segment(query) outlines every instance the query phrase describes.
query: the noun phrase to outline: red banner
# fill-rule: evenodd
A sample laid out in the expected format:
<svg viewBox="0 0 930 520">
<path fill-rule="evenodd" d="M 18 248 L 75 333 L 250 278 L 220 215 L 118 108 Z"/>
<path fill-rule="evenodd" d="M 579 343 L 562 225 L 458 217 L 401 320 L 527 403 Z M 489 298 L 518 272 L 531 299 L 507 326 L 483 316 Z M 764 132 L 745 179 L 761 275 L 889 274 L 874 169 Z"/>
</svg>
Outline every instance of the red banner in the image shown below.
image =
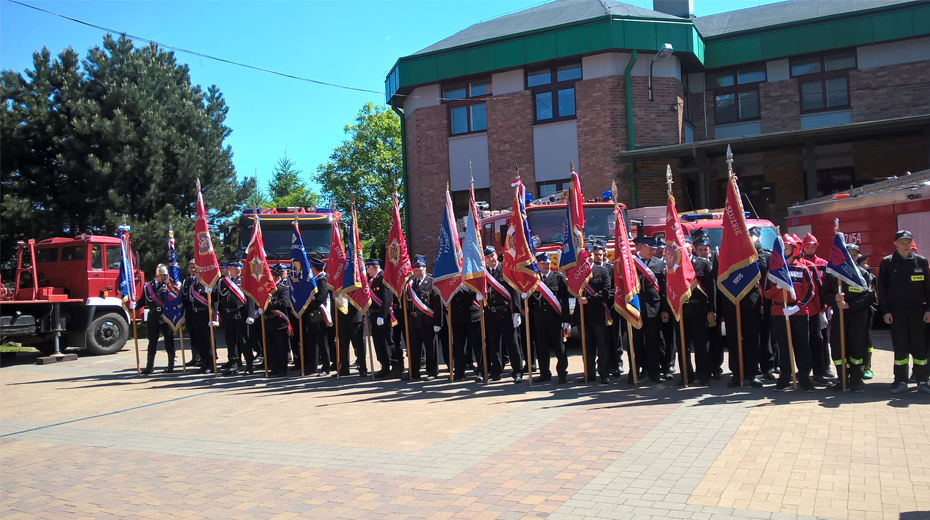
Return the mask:
<svg viewBox="0 0 930 520">
<path fill-rule="evenodd" d="M 584 240 L 584 225 L 583 198 L 578 174 L 572 170 L 568 197 L 566 223 L 566 233 L 563 239 L 563 253 L 559 260 L 565 262 L 560 268 L 566 276 L 568 288 L 571 294 L 577 297 L 582 297 L 582 293 L 592 275 L 592 267 Z"/>
<path fill-rule="evenodd" d="M 718 255 L 719 267 L 717 283 L 718 287 L 732 302 L 737 303 L 756 285 L 760 276 L 759 265 L 755 265 L 758 257 L 754 243 L 749 235 L 736 178 L 731 172 L 728 182 L 727 192 L 722 224 L 722 231 Z"/>
<path fill-rule="evenodd" d="M 624 206 L 620 203 L 615 210 L 616 219 L 615 223 L 614 266 L 614 308 L 638 330 L 642 325 L 638 295 L 640 288 L 636 267 L 633 258 L 627 229 L 622 210 Z"/>
<path fill-rule="evenodd" d="M 393 199 L 393 210 L 390 230 L 386 247 L 386 255 L 384 273 L 384 283 L 397 297 L 401 297 L 407 280 L 411 275 L 412 268 L 405 239 L 403 233 L 400 214 L 396 195 Z"/>
<path fill-rule="evenodd" d="M 241 287 L 243 291 L 256 301 L 258 307 L 264 310 L 267 306 L 271 296 L 277 290 L 264 250 L 259 218 L 256 213 L 252 236 L 247 249 L 245 261 L 243 265 Z"/>
<path fill-rule="evenodd" d="M 325 272 L 327 276 L 327 284 L 329 288 L 337 294 L 342 291 L 344 282 L 346 255 L 339 228 L 340 215 L 334 211 L 330 246 L 328 259 L 325 266 Z"/>
<path fill-rule="evenodd" d="M 535 259 L 527 236 L 520 198 L 523 192 L 522 184 L 518 184 L 515 190 L 512 212 L 508 220 L 508 229 L 504 244 L 502 268 L 503 277 L 509 284 L 522 293 L 529 294 L 534 290 L 539 279 L 537 274 L 529 266 L 534 265 Z"/>
<path fill-rule="evenodd" d="M 689 255 L 685 248 L 685 241 L 678 213 L 675 207 L 675 198 L 670 192 L 668 197 L 665 233 L 666 245 L 664 255 L 664 259 L 666 263 L 666 296 L 675 318 L 680 319 L 683 305 L 690 297 L 692 288 L 697 278 Z"/>
<path fill-rule="evenodd" d="M 212 243 L 208 226 L 204 204 L 198 181 L 197 192 L 197 202 L 195 222 L 194 257 L 195 263 L 198 269 L 199 275 L 201 282 L 212 289 L 213 286 L 220 277 L 219 266 Z"/>
<path fill-rule="evenodd" d="M 345 288 L 344 295 L 356 309 L 363 313 L 366 313 L 371 304 L 371 293 L 364 266 L 364 258 L 362 253 L 357 222 L 358 222 L 355 208 L 353 203 L 352 208 L 352 228 L 350 238 L 351 246 L 348 250 L 353 256 L 352 261 L 348 263 L 349 257 L 347 252 L 347 262 L 352 269 L 352 273 L 344 273 L 344 275 L 350 275 L 349 283 L 354 287 Z"/>
</svg>

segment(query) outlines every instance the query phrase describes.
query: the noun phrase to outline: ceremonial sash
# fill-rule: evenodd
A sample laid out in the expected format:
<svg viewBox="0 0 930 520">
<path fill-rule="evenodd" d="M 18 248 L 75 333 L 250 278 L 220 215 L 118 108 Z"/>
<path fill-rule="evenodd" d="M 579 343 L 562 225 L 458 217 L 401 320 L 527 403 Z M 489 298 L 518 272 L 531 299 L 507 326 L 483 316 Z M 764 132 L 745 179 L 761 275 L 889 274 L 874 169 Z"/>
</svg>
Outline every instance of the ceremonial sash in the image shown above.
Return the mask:
<svg viewBox="0 0 930 520">
<path fill-rule="evenodd" d="M 369 292 L 373 302 L 378 306 L 383 308 L 383 300 L 377 296 L 374 290 L 371 286 L 371 280 L 369 280 Z M 397 322 L 392 307 L 387 310 L 389 310 L 389 314 L 390 322 L 391 326 L 396 326 Z"/>
<path fill-rule="evenodd" d="M 285 321 L 287 325 L 287 331 L 288 335 L 293 335 L 293 330 L 288 317 L 285 313 L 279 310 L 273 310 L 270 312 L 276 316 Z"/>
<path fill-rule="evenodd" d="M 330 304 L 331 304 L 329 294 L 327 297 L 325 304 L 321 307 L 322 313 L 323 311 L 324 320 L 328 326 L 332 326 L 333 322 L 332 318 L 330 314 Z"/>
<path fill-rule="evenodd" d="M 191 286 L 190 291 L 191 297 L 204 306 L 208 306 L 208 302 L 206 298 Z"/>
<path fill-rule="evenodd" d="M 246 304 L 246 298 L 244 294 L 239 285 L 234 282 L 229 276 L 225 276 L 224 280 L 231 291 L 235 294 L 242 304 Z"/>
<path fill-rule="evenodd" d="M 658 292 L 660 291 L 657 278 L 655 274 L 645 263 L 642 258 L 635 254 L 632 258 L 633 258 L 637 269 L 650 283 L 654 289 Z"/>
<path fill-rule="evenodd" d="M 421 300 L 413 289 L 413 279 L 408 284 L 408 292 L 410 295 L 412 301 L 417 309 L 430 317 L 434 317 L 433 311 Z"/>
<path fill-rule="evenodd" d="M 546 300 L 560 316 L 562 312 L 561 304 L 548 286 L 544 283 L 540 283 L 536 286 L 540 291 L 542 295 Z"/>
<path fill-rule="evenodd" d="M 158 306 L 164 308 L 164 304 L 162 300 L 158 298 L 157 294 L 152 286 L 152 282 L 145 283 L 145 290 L 147 297 L 151 300 Z"/>
<path fill-rule="evenodd" d="M 509 302 L 513 302 L 509 292 L 496 278 L 491 275 L 491 273 L 486 271 L 487 275 L 486 277 L 492 288 L 497 292 Z"/>
</svg>

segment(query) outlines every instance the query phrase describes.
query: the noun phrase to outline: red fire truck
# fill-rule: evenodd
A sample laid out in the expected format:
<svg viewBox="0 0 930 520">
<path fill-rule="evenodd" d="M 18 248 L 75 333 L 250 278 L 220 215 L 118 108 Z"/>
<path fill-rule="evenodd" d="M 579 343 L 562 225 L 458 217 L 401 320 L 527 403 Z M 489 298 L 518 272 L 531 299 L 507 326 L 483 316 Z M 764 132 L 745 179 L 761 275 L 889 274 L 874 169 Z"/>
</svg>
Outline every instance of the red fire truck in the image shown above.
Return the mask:
<svg viewBox="0 0 930 520">
<path fill-rule="evenodd" d="M 723 210 L 708 210 L 703 209 L 679 214 L 684 232 L 688 234 L 702 227 L 710 238 L 712 250 L 719 246 L 722 232 L 722 222 Z M 664 234 L 667 208 L 663 206 L 653 206 L 633 209 L 629 210 L 629 215 L 632 220 L 643 224 L 643 233 L 650 236 L 658 234 Z M 747 211 L 746 216 L 747 228 L 758 227 L 761 231 L 760 243 L 763 247 L 771 249 L 777 234 L 777 229 L 771 221 L 763 219 L 751 219 Z"/>
<path fill-rule="evenodd" d="M 130 317 L 116 293 L 116 282 L 120 265 L 120 240 L 115 237 L 92 235 L 81 235 L 74 238 L 51 238 L 36 242 L 32 239 L 19 243 L 15 288 L 11 290 L 4 287 L 0 296 L 0 338 L 34 346 L 44 353 L 53 353 L 56 333 L 60 335 L 60 348 L 82 348 L 92 354 L 112 354 L 122 349 L 129 336 Z M 141 271 L 137 270 L 133 278 L 139 295 L 143 280 Z"/>
<path fill-rule="evenodd" d="M 291 253 L 292 223 L 296 214 L 299 224 L 301 235 L 307 254 L 316 254 L 328 258 L 333 216 L 332 209 L 324 208 L 279 207 L 258 209 L 257 213 L 261 221 L 262 236 L 267 259 L 272 263 L 290 263 Z M 238 245 L 236 255 L 244 258 L 253 231 L 256 212 L 248 208 L 241 216 L 238 225 Z M 224 251 L 228 256 L 232 251 Z"/>
<path fill-rule="evenodd" d="M 896 230 L 907 229 L 913 233 L 916 246 L 926 255 L 930 250 L 930 170 L 924 170 L 831 195 L 803 202 L 789 208 L 786 223 L 787 231 L 803 237 L 809 232 L 814 234 L 820 243 L 817 255 L 827 258 L 834 234 L 834 223 L 836 218 L 840 218 L 840 231 L 844 233 L 847 242 L 859 244 L 861 254 L 869 254 L 873 271 L 876 275 L 881 258 L 894 252 L 893 238 Z"/>
</svg>

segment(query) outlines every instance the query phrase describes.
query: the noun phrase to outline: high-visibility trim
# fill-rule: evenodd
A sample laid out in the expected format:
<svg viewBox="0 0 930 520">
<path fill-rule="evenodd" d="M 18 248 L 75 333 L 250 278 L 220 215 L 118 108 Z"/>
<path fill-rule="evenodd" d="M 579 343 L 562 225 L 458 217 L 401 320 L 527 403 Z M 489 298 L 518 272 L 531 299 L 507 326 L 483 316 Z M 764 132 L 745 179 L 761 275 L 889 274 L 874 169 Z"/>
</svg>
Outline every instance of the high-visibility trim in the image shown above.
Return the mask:
<svg viewBox="0 0 930 520">
<path fill-rule="evenodd" d="M 864 359 L 849 358 L 850 363 L 856 365 L 860 365 L 864 364 Z"/>
<path fill-rule="evenodd" d="M 928 359 L 920 359 L 914 358 L 913 361 L 915 365 L 921 365 L 919 366 L 927 365 L 928 363 Z"/>
<path fill-rule="evenodd" d="M 839 366 L 844 364 L 844 361 L 841 359 L 834 359 L 833 361 L 834 365 Z"/>
<path fill-rule="evenodd" d="M 908 359 L 906 358 L 902 359 L 898 359 L 894 360 L 894 364 L 899 366 L 902 365 L 906 366 L 908 363 Z"/>
<path fill-rule="evenodd" d="M 874 351 L 873 347 L 871 346 L 869 347 L 868 348 L 868 353 L 873 353 Z"/>
</svg>

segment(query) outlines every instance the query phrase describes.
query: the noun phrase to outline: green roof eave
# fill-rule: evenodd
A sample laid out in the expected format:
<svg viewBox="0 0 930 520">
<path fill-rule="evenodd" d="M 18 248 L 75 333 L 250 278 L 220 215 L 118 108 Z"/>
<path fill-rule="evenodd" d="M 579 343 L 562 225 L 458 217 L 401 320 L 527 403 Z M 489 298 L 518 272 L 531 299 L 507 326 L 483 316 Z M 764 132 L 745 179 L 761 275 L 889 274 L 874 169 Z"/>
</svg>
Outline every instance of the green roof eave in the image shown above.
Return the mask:
<svg viewBox="0 0 930 520">
<path fill-rule="evenodd" d="M 690 20 L 661 20 L 628 16 L 607 15 L 600 17 L 459 46 L 400 58 L 387 76 L 385 82 L 386 101 L 391 104 L 397 95 L 407 94 L 417 86 L 445 81 L 454 78 L 511 69 L 552 60 L 616 50 L 656 51 L 665 43 L 672 43 L 676 53 L 684 62 L 699 65 L 704 61 L 704 43 Z"/>
</svg>

